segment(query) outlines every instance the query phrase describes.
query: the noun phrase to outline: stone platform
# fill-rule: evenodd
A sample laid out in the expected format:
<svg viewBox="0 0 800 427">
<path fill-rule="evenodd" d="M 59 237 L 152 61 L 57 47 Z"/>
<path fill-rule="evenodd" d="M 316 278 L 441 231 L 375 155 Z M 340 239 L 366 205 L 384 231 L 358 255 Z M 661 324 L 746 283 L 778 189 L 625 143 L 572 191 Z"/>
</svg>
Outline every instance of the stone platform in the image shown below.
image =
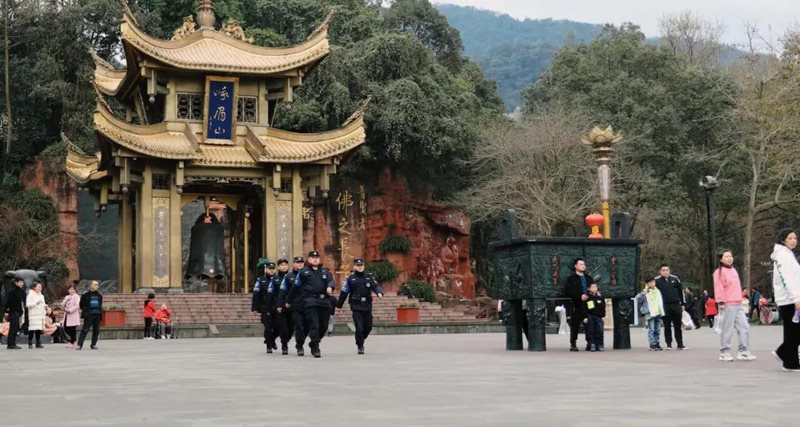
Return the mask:
<svg viewBox="0 0 800 427">
<path fill-rule="evenodd" d="M 42 350 L 0 351 L 0 363 L 4 364 L 0 393 L 5 408 L 2 426 L 141 426 L 145 425 L 204 426 L 280 425 L 285 426 L 656 426 L 787 425 L 794 422 L 800 374 L 784 373 L 768 353 L 780 340 L 781 327 L 752 327 L 752 342 L 758 361 L 725 363 L 717 362 L 717 335 L 706 328 L 685 333 L 688 351 L 647 352 L 645 330 L 631 329 L 633 350 L 569 353 L 567 336 L 548 336 L 548 352 L 504 351 L 505 334 L 474 334 L 373 336 L 367 341 L 367 356 L 356 356 L 352 337 L 337 336 L 323 340 L 323 359 L 265 354 L 259 338 L 231 338 L 160 341 L 122 340 L 100 342 L 100 350 L 76 352 L 53 344 Z"/>
</svg>

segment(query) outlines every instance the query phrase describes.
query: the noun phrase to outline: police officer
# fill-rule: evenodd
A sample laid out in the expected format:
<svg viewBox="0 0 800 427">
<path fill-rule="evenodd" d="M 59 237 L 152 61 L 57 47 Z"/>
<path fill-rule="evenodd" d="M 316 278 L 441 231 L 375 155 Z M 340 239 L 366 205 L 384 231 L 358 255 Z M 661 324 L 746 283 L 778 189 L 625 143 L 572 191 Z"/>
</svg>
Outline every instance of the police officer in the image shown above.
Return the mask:
<svg viewBox="0 0 800 427">
<path fill-rule="evenodd" d="M 296 256 L 293 260 L 292 271 L 285 276 L 279 288 L 279 299 L 277 311 L 284 314 L 286 319 L 290 321 L 291 326 L 289 332 L 293 330 L 296 344 L 297 356 L 304 356 L 304 344 L 307 336 L 304 324 L 304 315 L 302 301 L 300 297 L 301 292 L 295 292 L 294 286 L 297 275 L 303 268 L 305 264 L 305 259 L 301 256 Z"/>
<path fill-rule="evenodd" d="M 317 251 L 311 251 L 308 255 L 307 265 L 298 273 L 295 280 L 294 289 L 300 292 L 303 305 L 305 325 L 310 341 L 309 345 L 313 356 L 317 358 L 321 357 L 320 342 L 327 329 L 330 315 L 331 304 L 329 298 L 335 288 L 335 283 L 332 273 L 321 265 L 320 256 Z"/>
<path fill-rule="evenodd" d="M 275 337 L 273 331 L 273 320 L 271 303 L 273 300 L 274 291 L 270 296 L 270 285 L 275 274 L 275 264 L 265 258 L 261 258 L 257 263 L 256 269 L 259 275 L 253 288 L 253 295 L 252 299 L 251 310 L 261 314 L 261 321 L 264 326 L 264 342 L 267 347 L 267 353 L 272 353 L 273 349 L 277 349 L 275 342 Z"/>
<path fill-rule="evenodd" d="M 346 280 L 339 296 L 337 305 L 340 309 L 348 297 L 353 319 L 355 326 L 355 339 L 358 350 L 358 354 L 364 354 L 364 341 L 371 332 L 373 319 L 372 314 L 372 293 L 375 293 L 379 298 L 383 298 L 383 291 L 380 285 L 371 273 L 364 272 L 365 266 L 363 259 L 358 258 L 354 260 L 354 271 Z"/>
<path fill-rule="evenodd" d="M 282 355 L 288 355 L 288 343 L 291 338 L 292 332 L 290 328 L 291 319 L 285 311 L 281 309 L 279 298 L 279 293 L 281 286 L 288 272 L 289 268 L 288 260 L 282 258 L 277 261 L 277 273 L 272 279 L 269 288 L 268 293 L 271 297 L 272 301 L 270 305 L 271 311 L 271 315 L 274 319 L 273 324 L 275 328 L 274 334 L 280 338 Z"/>
</svg>

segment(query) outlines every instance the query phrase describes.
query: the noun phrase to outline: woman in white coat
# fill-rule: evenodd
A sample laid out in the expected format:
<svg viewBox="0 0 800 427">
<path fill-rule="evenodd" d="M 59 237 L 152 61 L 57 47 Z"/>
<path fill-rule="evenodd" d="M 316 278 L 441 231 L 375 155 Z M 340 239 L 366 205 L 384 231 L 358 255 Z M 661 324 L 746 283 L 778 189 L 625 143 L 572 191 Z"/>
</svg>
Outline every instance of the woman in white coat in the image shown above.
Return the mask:
<svg viewBox="0 0 800 427">
<path fill-rule="evenodd" d="M 792 322 L 792 318 L 796 309 L 800 309 L 800 266 L 793 251 L 798 243 L 798 234 L 793 230 L 782 230 L 778 235 L 771 258 L 773 265 L 773 293 L 775 302 L 780 311 L 780 315 L 783 325 L 783 342 L 772 354 L 780 360 L 784 371 L 800 372 L 800 361 L 798 357 L 798 346 L 800 346 L 800 324 Z"/>
<path fill-rule="evenodd" d="M 42 283 L 36 282 L 26 298 L 26 305 L 28 309 L 28 347 L 33 349 L 33 342 L 34 336 L 36 341 L 36 348 L 43 348 L 41 341 L 41 336 L 45 326 L 46 306 L 45 300 L 42 294 Z"/>
</svg>

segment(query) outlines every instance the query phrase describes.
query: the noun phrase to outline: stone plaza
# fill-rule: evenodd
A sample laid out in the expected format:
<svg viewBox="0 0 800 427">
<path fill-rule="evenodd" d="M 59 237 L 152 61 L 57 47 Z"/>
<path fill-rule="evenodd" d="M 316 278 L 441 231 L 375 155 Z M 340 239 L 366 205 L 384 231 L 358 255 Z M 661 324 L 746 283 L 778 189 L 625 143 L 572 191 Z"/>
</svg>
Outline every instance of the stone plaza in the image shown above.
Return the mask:
<svg viewBox="0 0 800 427">
<path fill-rule="evenodd" d="M 167 341 L 116 340 L 100 341 L 100 350 L 73 351 L 55 343 L 42 350 L 0 351 L 0 361 L 4 366 L 0 388 L 4 409 L 3 426 L 140 426 L 144 425 L 199 426 L 278 425 L 285 426 L 450 426 L 527 425 L 560 426 L 690 426 L 775 425 L 795 420 L 794 411 L 800 375 L 784 372 L 768 352 L 781 340 L 780 326 L 752 327 L 752 346 L 758 361 L 725 363 L 717 361 L 718 336 L 707 327 L 684 333 L 688 351 L 647 352 L 645 330 L 631 329 L 633 350 L 569 353 L 567 336 L 547 335 L 548 352 L 504 351 L 505 334 L 389 335 L 369 337 L 366 356 L 358 356 L 350 336 L 333 336 L 322 341 L 322 359 L 265 353 L 259 338 L 182 339 Z"/>
</svg>

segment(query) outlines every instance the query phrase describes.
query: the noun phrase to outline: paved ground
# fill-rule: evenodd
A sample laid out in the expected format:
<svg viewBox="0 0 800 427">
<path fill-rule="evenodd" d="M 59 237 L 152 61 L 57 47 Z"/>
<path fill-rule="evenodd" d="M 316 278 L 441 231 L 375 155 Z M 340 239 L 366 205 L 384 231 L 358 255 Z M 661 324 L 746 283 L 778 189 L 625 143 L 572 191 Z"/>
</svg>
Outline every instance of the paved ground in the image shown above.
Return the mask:
<svg viewBox="0 0 800 427">
<path fill-rule="evenodd" d="M 366 356 L 356 356 L 351 337 L 334 337 L 323 340 L 323 358 L 266 355 L 258 339 L 244 338 L 159 341 L 101 341 L 100 350 L 76 352 L 53 344 L 42 350 L 0 351 L 0 401 L 3 426 L 83 426 L 92 425 L 141 426 L 159 423 L 163 426 L 304 425 L 341 426 L 484 426 L 507 425 L 572 426 L 766 426 L 797 421 L 800 374 L 784 373 L 768 353 L 780 339 L 780 327 L 753 327 L 753 347 L 760 360 L 722 364 L 716 360 L 717 335 L 707 328 L 686 333 L 687 352 L 647 352 L 645 331 L 633 329 L 634 350 L 569 353 L 565 336 L 548 335 L 549 352 L 505 351 L 503 334 L 374 336 L 369 339 Z"/>
</svg>

